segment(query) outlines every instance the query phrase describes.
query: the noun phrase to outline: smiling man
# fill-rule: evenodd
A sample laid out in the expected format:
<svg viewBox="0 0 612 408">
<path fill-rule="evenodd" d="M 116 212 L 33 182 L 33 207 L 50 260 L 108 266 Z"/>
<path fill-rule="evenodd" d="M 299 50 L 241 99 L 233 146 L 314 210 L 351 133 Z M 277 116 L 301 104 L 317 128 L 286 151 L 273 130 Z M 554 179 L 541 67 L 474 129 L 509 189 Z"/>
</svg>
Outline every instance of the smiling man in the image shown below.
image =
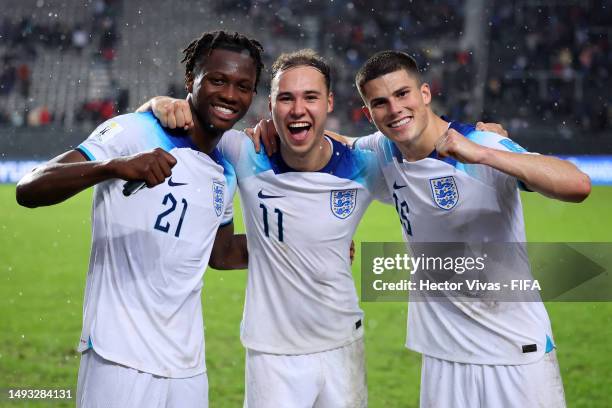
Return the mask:
<svg viewBox="0 0 612 408">
<path fill-rule="evenodd" d="M 17 186 L 17 201 L 24 206 L 33 207 L 58 203 L 95 184 L 92 219 L 92 246 L 84 304 L 83 328 L 79 348 L 82 353 L 77 392 L 77 407 L 208 407 L 208 392 L 201 301 L 202 278 L 208 262 L 216 268 L 245 268 L 247 260 L 245 237 L 233 235 L 232 199 L 236 184 L 234 170 L 216 148 L 217 142 L 248 111 L 262 69 L 260 44 L 240 34 L 218 31 L 203 34 L 185 49 L 187 104 L 194 125 L 187 131 L 169 132 L 163 128 L 151 113 L 128 114 L 114 118 L 101 125 L 75 150 L 62 154 L 23 178 Z M 128 197 L 124 196 L 124 181 L 146 181 L 148 188 Z"/>
<path fill-rule="evenodd" d="M 380 132 L 355 140 L 355 148 L 376 152 L 389 190 L 393 195 L 406 242 L 414 247 L 429 248 L 425 243 L 504 243 L 505 263 L 509 258 L 517 268 L 512 273 L 530 273 L 526 246 L 515 244 L 526 242 L 519 188 L 563 201 L 580 202 L 590 194 L 590 179 L 571 163 L 539 154 L 529 154 L 512 140 L 494 133 L 478 131 L 471 125 L 448 120 L 435 114 L 431 108 L 432 95 L 428 85 L 422 78 L 414 59 L 403 52 L 385 51 L 372 56 L 356 74 L 356 83 L 367 109 L 367 113 Z M 542 302 L 499 302 L 467 301 L 450 297 L 409 302 L 407 347 L 423 354 L 420 407 L 565 407 L 564 395 L 549 318 Z"/>
<path fill-rule="evenodd" d="M 221 151 L 235 167 L 243 206 L 250 255 L 247 291 L 240 338 L 247 349 L 246 370 L 246 404 L 249 408 L 286 407 L 364 407 L 367 403 L 363 333 L 363 313 L 359 306 L 347 251 L 356 228 L 372 199 L 388 200 L 374 154 L 355 151 L 323 135 L 326 119 L 333 108 L 330 69 L 326 62 L 310 49 L 279 56 L 273 66 L 269 109 L 281 140 L 279 152 L 272 155 L 257 154 L 251 141 L 246 135 L 235 131 L 227 132 L 220 143 Z"/>
</svg>

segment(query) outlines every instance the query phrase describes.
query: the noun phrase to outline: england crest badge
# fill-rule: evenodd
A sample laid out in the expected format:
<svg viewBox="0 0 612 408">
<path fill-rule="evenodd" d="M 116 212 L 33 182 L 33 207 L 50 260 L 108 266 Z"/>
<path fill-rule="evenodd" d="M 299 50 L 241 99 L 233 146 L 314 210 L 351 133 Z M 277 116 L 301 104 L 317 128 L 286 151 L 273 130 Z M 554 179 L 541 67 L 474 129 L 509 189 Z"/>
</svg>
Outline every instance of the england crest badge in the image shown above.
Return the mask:
<svg viewBox="0 0 612 408">
<path fill-rule="evenodd" d="M 459 196 L 457 186 L 453 176 L 449 176 L 432 179 L 430 179 L 430 183 L 432 194 L 434 201 L 439 208 L 446 210 L 450 210 L 457 204 Z"/>
<path fill-rule="evenodd" d="M 341 219 L 345 219 L 351 215 L 356 205 L 357 189 L 349 189 L 347 190 L 332 190 L 330 197 L 330 205 L 332 213 L 337 217 Z"/>
<path fill-rule="evenodd" d="M 219 218 L 223 212 L 224 200 L 224 191 L 225 187 L 223 183 L 218 181 L 213 181 L 212 189 L 213 195 L 212 194 L 213 205 L 216 214 Z"/>
</svg>

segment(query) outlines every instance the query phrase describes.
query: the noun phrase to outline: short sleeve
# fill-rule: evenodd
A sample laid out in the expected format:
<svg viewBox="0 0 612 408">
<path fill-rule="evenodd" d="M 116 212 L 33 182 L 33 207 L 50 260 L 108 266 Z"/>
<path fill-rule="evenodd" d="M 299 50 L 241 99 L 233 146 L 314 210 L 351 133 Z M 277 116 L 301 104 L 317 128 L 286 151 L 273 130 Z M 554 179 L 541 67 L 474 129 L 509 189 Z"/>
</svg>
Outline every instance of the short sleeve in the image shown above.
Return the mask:
<svg viewBox="0 0 612 408">
<path fill-rule="evenodd" d="M 508 138 L 492 132 L 479 131 L 475 131 L 468 134 L 467 137 L 472 141 L 478 144 L 495 149 L 516 153 L 529 153 L 527 150 L 514 141 Z"/>
<path fill-rule="evenodd" d="M 383 135 L 379 132 L 378 132 L 365 136 L 360 137 L 355 140 L 353 144 L 354 149 L 362 150 L 377 151 L 379 147 L 380 137 Z"/>
<path fill-rule="evenodd" d="M 386 204 L 392 203 L 392 198 L 386 183 L 381 162 L 378 157 L 378 153 L 375 151 L 359 148 L 355 150 L 350 151 L 357 161 L 361 163 L 360 170 L 362 176 L 365 176 L 365 185 L 367 188 L 373 199 L 380 201 Z"/>
<path fill-rule="evenodd" d="M 370 176 L 369 184 L 370 186 L 370 190 L 373 196 L 373 198 L 385 204 L 392 204 L 393 202 L 392 196 L 388 186 L 387 185 L 382 169 L 381 164 L 378 160 L 374 160 L 372 166 L 369 170 Z"/>
<path fill-rule="evenodd" d="M 97 127 L 89 136 L 89 137 L 75 149 L 79 151 L 90 161 L 105 160 L 117 157 L 129 155 L 139 151 L 139 141 L 143 132 L 143 126 L 139 126 L 138 120 L 134 120 L 133 114 L 121 116 L 108 120 Z"/>
<path fill-rule="evenodd" d="M 236 167 L 239 162 L 241 154 L 242 146 L 247 141 L 251 143 L 247 135 L 243 132 L 238 131 L 233 129 L 224 133 L 217 146 L 223 156 L 235 167 Z"/>
<path fill-rule="evenodd" d="M 525 191 L 529 191 L 523 182 L 513 177 L 491 167 L 483 165 L 459 164 L 459 167 L 466 171 L 470 176 L 474 177 L 487 184 L 492 185 L 506 184 L 511 188 L 518 188 Z M 524 154 L 535 154 L 529 152 L 517 143 L 508 138 L 492 132 L 474 131 L 465 136 L 472 141 L 480 145 L 494 149 L 508 152 Z"/>
</svg>

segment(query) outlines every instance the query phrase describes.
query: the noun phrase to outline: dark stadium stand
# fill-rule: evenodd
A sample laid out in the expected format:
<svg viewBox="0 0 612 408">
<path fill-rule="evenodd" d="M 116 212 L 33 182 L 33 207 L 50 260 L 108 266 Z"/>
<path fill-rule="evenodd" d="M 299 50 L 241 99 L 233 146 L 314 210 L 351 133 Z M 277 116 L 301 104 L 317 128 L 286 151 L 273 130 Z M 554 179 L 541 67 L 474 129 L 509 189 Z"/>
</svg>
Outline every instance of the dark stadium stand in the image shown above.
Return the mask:
<svg viewBox="0 0 612 408">
<path fill-rule="evenodd" d="M 46 126 L 60 143 L 45 147 L 51 154 L 79 142 L 96 124 L 114 114 L 131 111 L 154 94 L 184 95 L 180 49 L 203 31 L 215 29 L 240 30 L 262 41 L 268 68 L 278 53 L 312 46 L 331 61 L 335 71 L 336 110 L 329 121 L 329 128 L 361 136 L 372 130 L 360 111 L 361 101 L 353 85 L 354 73 L 361 63 L 375 51 L 392 48 L 410 52 L 421 65 L 436 97 L 436 111 L 457 119 L 470 121 L 482 118 L 502 122 L 517 139 L 535 150 L 568 154 L 579 150 L 612 152 L 610 91 L 612 8 L 606 0 L 520 0 L 487 2 L 483 0 L 458 1 L 390 0 L 380 6 L 370 1 L 285 0 L 179 1 L 64 0 L 60 2 L 37 0 L 5 0 L 0 25 L 0 124 L 3 128 L 0 147 L 4 157 L 14 156 L 17 148 L 25 158 L 41 149 L 29 147 L 39 137 L 32 127 Z M 241 126 L 246 126 L 267 115 L 268 74 L 264 74 L 256 100 Z"/>
</svg>

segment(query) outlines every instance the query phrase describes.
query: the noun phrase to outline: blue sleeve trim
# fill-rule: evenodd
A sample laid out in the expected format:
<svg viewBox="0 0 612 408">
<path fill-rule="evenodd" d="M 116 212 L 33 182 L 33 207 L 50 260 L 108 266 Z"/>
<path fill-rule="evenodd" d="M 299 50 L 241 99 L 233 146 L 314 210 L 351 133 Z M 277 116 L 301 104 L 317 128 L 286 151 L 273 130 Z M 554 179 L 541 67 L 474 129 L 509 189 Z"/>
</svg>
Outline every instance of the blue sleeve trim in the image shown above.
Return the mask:
<svg viewBox="0 0 612 408">
<path fill-rule="evenodd" d="M 222 228 L 220 227 L 224 227 L 232 223 L 233 223 L 233 218 L 231 219 L 230 220 L 223 223 L 221 223 L 219 227 Z"/>
<path fill-rule="evenodd" d="M 551 339 L 547 334 L 546 336 L 546 346 L 545 353 L 549 353 L 553 351 L 556 348 Z"/>
<path fill-rule="evenodd" d="M 88 161 L 95 161 L 96 159 L 95 157 L 88 149 L 81 145 L 79 145 L 75 150 L 79 151 L 82 155 L 83 154 Z"/>
<path fill-rule="evenodd" d="M 512 152 L 519 153 L 524 153 L 528 151 L 512 140 L 507 138 L 505 138 L 497 142 L 500 144 L 510 151 Z"/>
</svg>

